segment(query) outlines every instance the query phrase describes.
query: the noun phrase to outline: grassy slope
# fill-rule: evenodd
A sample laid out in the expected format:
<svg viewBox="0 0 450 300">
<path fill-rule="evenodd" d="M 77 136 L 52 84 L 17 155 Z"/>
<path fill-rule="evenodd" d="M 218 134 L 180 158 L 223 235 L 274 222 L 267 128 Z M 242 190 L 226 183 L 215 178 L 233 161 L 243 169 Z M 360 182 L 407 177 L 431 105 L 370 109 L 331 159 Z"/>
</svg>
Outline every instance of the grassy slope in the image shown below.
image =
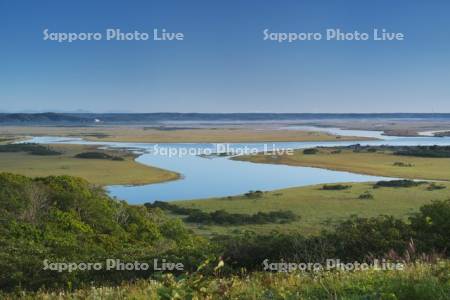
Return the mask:
<svg viewBox="0 0 450 300">
<path fill-rule="evenodd" d="M 277 142 L 300 141 L 325 141 L 348 140 L 369 140 L 368 138 L 340 137 L 321 132 L 298 131 L 292 130 L 263 130 L 218 128 L 202 129 L 168 130 L 146 129 L 142 127 L 78 127 L 20 127 L 4 126 L 0 128 L 0 134 L 6 135 L 30 135 L 37 136 L 42 135 L 65 136 L 79 136 L 84 137 L 89 140 L 98 141 L 142 142 L 225 142 Z"/>
<path fill-rule="evenodd" d="M 72 157 L 77 153 L 96 150 L 94 146 L 68 145 L 52 145 L 51 148 L 63 152 L 63 155 L 55 156 L 44 156 L 32 155 L 24 153 L 0 153 L 0 172 L 8 172 L 20 174 L 33 177 L 55 175 L 68 175 L 82 177 L 92 183 L 101 185 L 120 184 L 143 184 L 160 182 L 177 179 L 179 175 L 173 172 L 143 165 L 134 161 L 134 156 L 127 152 L 121 151 L 104 151 L 114 155 L 124 157 L 125 161 L 116 161 L 100 159 L 80 159 Z"/>
<path fill-rule="evenodd" d="M 382 214 L 387 214 L 405 217 L 410 213 L 416 211 L 418 207 L 433 200 L 441 200 L 448 199 L 450 195 L 450 183 L 445 183 L 446 189 L 430 191 L 427 190 L 428 184 L 410 188 L 382 188 L 374 189 L 370 183 L 352 184 L 352 189 L 338 191 L 334 190 L 325 191 L 319 186 L 300 187 L 267 192 L 260 198 L 252 199 L 242 196 L 238 196 L 230 198 L 217 198 L 201 200 L 179 201 L 175 203 L 181 206 L 196 208 L 206 211 L 224 210 L 235 213 L 255 213 L 259 211 L 290 210 L 302 217 L 299 221 L 288 224 L 273 224 L 238 226 L 204 226 L 190 225 L 200 234 L 220 233 L 230 233 L 236 229 L 248 229 L 267 233 L 274 229 L 282 231 L 299 231 L 306 234 L 314 234 L 338 220 L 342 220 L 354 214 L 364 217 L 376 216 Z M 375 197 L 371 200 L 359 200 L 358 196 L 368 190 Z"/>
<path fill-rule="evenodd" d="M 349 150 L 345 150 L 337 154 L 332 154 L 332 149 L 320 149 L 319 154 L 309 155 L 304 155 L 302 150 L 295 151 L 294 155 L 272 156 L 265 155 L 245 156 L 239 157 L 234 159 L 249 161 L 259 163 L 266 163 L 283 164 L 295 166 L 301 166 L 316 167 L 344 171 L 373 175 L 403 178 L 418 179 L 441 180 L 450 181 L 450 158 L 430 158 L 399 156 L 388 152 L 366 153 L 368 152 L 356 153 Z M 414 165 L 411 167 L 404 167 L 394 166 L 394 162 L 401 162 Z"/>
</svg>

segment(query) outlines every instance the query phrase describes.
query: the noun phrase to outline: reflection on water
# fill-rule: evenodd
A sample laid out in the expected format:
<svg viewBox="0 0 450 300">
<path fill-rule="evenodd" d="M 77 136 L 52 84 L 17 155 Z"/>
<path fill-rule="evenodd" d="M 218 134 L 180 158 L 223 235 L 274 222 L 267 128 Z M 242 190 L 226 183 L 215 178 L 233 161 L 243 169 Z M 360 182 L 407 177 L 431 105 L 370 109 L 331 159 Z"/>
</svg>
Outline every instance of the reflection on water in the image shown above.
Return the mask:
<svg viewBox="0 0 450 300">
<path fill-rule="evenodd" d="M 225 157 L 205 158 L 192 155 L 170 157 L 151 153 L 155 144 L 151 143 L 88 142 L 78 138 L 44 137 L 36 137 L 29 141 L 39 143 L 58 143 L 95 144 L 115 148 L 130 148 L 141 154 L 136 160 L 141 163 L 174 171 L 183 174 L 182 179 L 163 183 L 138 186 L 111 186 L 107 188 L 111 195 L 135 204 L 162 200 L 167 201 L 226 196 L 240 194 L 253 190 L 269 190 L 326 183 L 375 181 L 386 178 L 315 168 L 286 166 L 282 165 L 258 164 L 231 160 Z M 297 149 L 321 146 L 343 146 L 358 143 L 362 145 L 450 145 L 450 138 L 422 137 L 390 137 L 385 140 L 353 142 L 344 141 L 340 142 L 301 142 L 269 143 L 269 148 L 273 145 L 280 149 L 292 148 Z M 172 143 L 170 144 L 157 144 L 161 147 L 185 148 L 216 149 L 216 144 L 200 144 Z M 240 143 L 229 145 L 234 148 L 246 147 L 264 149 L 264 143 Z M 368 136 L 374 137 L 373 132 L 359 131 L 356 135 L 353 130 L 349 135 Z"/>
</svg>

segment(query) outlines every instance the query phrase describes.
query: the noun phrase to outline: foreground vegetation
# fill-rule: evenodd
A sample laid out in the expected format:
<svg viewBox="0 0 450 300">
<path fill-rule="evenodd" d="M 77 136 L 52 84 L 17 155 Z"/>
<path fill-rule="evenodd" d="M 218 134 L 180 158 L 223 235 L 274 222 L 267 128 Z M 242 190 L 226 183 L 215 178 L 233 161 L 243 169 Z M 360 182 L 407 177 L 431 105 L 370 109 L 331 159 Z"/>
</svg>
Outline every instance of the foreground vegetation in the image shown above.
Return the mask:
<svg viewBox="0 0 450 300">
<path fill-rule="evenodd" d="M 107 196 L 103 189 L 92 186 L 82 179 L 68 176 L 48 177 L 32 179 L 24 176 L 2 173 L 0 177 L 0 210 L 1 214 L 0 225 L 0 289 L 13 290 L 19 286 L 28 289 L 62 287 L 69 288 L 79 286 L 88 282 L 118 283 L 123 280 L 139 277 L 148 277 L 151 269 L 138 275 L 134 272 L 106 271 L 107 270 L 86 272 L 80 271 L 69 272 L 43 271 L 43 261 L 46 259 L 52 262 L 81 262 L 104 261 L 109 258 L 119 259 L 125 261 L 150 261 L 155 257 L 171 259 L 183 262 L 188 270 L 195 267 L 207 258 L 208 250 L 199 251 L 208 247 L 205 241 L 188 233 L 180 221 L 172 218 L 168 218 L 158 210 L 148 210 L 142 206 L 133 206 L 114 200 Z"/>
<path fill-rule="evenodd" d="M 401 299 L 405 300 L 422 299 L 446 300 L 450 294 L 450 262 L 442 261 L 436 264 L 411 264 L 403 271 L 375 271 L 300 273 L 288 274 L 279 273 L 275 274 L 262 272 L 228 277 L 202 277 L 198 275 L 194 275 L 181 278 L 175 278 L 169 275 L 163 276 L 161 280 L 143 280 L 133 283 L 124 283 L 115 287 L 96 287 L 83 289 L 72 292 L 43 292 L 22 294 L 22 299 L 159 299 L 275 299 Z"/>
<path fill-rule="evenodd" d="M 449 147 L 439 147 L 435 146 L 429 147 L 362 147 L 358 145 L 347 147 L 335 147 L 319 148 L 300 150 L 295 150 L 293 155 L 264 155 L 262 154 L 237 157 L 233 159 L 260 163 L 283 164 L 295 166 L 301 166 L 314 167 L 365 174 L 379 176 L 415 179 L 440 180 L 450 181 L 450 152 Z"/>
<path fill-rule="evenodd" d="M 153 167 L 146 166 L 135 162 L 135 155 L 127 151 L 111 150 L 101 150 L 94 146 L 74 145 L 51 145 L 19 144 L 0 145 L 0 170 L 4 172 L 11 172 L 33 177 L 47 176 L 52 175 L 68 175 L 81 177 L 92 183 L 101 185 L 124 184 L 146 184 L 178 179 L 180 174 Z"/>
<path fill-rule="evenodd" d="M 145 299 L 218 299 L 322 299 L 326 297 L 405 299 L 445 299 L 449 291 L 450 265 L 447 260 L 450 253 L 450 200 L 432 202 L 418 209 L 405 220 L 389 216 L 366 218 L 353 216 L 316 235 L 306 236 L 298 232 L 261 234 L 246 232 L 232 236 L 217 236 L 211 239 L 202 238 L 187 230 L 179 219 L 167 216 L 159 208 L 129 205 L 110 198 L 102 189 L 91 185 L 83 179 L 66 176 L 56 176 L 35 179 L 7 173 L 0 173 L 0 289 L 4 298 L 54 298 L 58 297 L 73 298 L 83 297 L 117 299 L 130 297 Z M 399 261 L 407 265 L 405 271 L 377 271 L 373 270 L 349 272 L 335 270 L 302 273 L 274 274 L 264 270 L 264 261 L 298 263 L 316 262 L 322 263 L 329 258 L 338 258 L 345 262 L 371 262 L 375 258 L 383 258 L 389 261 Z M 165 274 L 153 268 L 146 270 L 86 270 L 76 269 L 71 272 L 43 269 L 43 261 L 60 262 L 99 262 L 111 258 L 127 262 L 149 262 L 155 259 L 165 259 L 170 262 L 182 263 L 183 269 Z M 245 198 L 258 201 L 260 197 L 253 192 Z M 325 192 L 348 192 L 348 190 L 333 190 Z M 391 188 L 379 187 L 377 191 Z"/>
</svg>

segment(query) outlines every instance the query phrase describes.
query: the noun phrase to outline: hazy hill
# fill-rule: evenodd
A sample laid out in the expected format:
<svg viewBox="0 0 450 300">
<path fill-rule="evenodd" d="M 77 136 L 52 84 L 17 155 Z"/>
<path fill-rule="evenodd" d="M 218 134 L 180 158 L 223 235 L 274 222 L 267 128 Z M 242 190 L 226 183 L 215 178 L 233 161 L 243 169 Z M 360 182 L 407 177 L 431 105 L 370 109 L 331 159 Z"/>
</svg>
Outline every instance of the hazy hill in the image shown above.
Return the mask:
<svg viewBox="0 0 450 300">
<path fill-rule="evenodd" d="M 426 120 L 450 120 L 450 114 L 417 114 L 405 113 L 383 114 L 320 114 L 298 113 L 56 113 L 48 112 L 46 113 L 0 113 L 0 124 L 66 124 L 70 125 L 103 123 L 156 123 L 166 121 L 202 121 L 206 122 L 219 121 L 225 122 L 236 121 L 284 121 L 319 120 L 334 120 L 338 119 L 343 120 L 372 119 L 403 119 Z"/>
</svg>

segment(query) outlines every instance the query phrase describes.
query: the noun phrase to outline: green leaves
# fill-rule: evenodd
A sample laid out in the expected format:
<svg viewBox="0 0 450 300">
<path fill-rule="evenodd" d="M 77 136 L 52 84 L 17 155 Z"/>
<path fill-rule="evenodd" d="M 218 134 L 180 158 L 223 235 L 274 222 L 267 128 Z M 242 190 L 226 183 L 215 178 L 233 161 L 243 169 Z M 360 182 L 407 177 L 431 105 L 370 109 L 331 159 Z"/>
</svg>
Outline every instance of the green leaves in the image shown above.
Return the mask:
<svg viewBox="0 0 450 300">
<path fill-rule="evenodd" d="M 114 272 L 90 271 L 69 273 L 46 271 L 42 271 L 42 263 L 45 258 L 56 262 L 102 262 L 109 258 L 113 258 L 131 262 L 136 261 L 150 262 L 154 258 L 173 257 L 178 262 L 186 261 L 185 265 L 191 268 L 204 258 L 204 243 L 187 231 L 181 221 L 169 218 L 163 212 L 154 217 L 144 206 L 134 206 L 111 199 L 103 190 L 93 186 L 83 179 L 66 176 L 52 176 L 44 178 L 32 179 L 23 176 L 1 173 L 0 178 L 0 210 L 2 214 L 0 232 L 0 264 L 11 276 L 1 275 L 0 289 L 12 290 L 19 285 L 26 289 L 35 289 L 43 286 L 73 288 L 93 282 L 108 283 L 137 278 L 148 278 L 152 272 Z M 190 253 L 187 258 L 184 253 Z M 203 248 L 197 251 L 196 247 Z"/>
</svg>

